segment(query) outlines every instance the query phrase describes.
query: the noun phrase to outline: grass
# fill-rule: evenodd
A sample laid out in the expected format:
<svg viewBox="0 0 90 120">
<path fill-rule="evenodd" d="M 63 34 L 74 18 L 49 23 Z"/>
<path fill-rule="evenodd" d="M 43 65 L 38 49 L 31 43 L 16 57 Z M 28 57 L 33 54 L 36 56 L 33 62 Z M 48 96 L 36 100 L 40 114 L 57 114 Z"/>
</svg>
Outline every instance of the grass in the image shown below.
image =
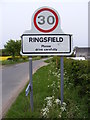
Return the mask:
<svg viewBox="0 0 90 120">
<path fill-rule="evenodd" d="M 74 87 L 73 83 L 70 82 L 66 70 L 64 73 L 64 102 L 62 106 L 61 107 L 60 100 L 60 69 L 57 69 L 56 66 L 55 62 L 51 62 L 49 59 L 50 64 L 47 66 L 40 68 L 33 76 L 33 84 L 34 110 L 35 111 L 31 112 L 30 105 L 30 95 L 27 96 L 29 97 L 25 97 L 25 92 L 26 86 L 25 88 L 19 95 L 16 100 L 11 107 L 7 113 L 5 117 L 8 118 L 45 118 L 66 118 L 75 118 L 77 119 L 82 118 L 80 119 L 88 118 L 89 112 L 88 114 L 88 110 L 87 95 L 86 95 L 82 97 L 78 94 L 81 88 L 80 86 Z M 57 103 L 54 102 L 57 100 Z M 47 98 L 48 97 L 50 98 Z"/>
</svg>

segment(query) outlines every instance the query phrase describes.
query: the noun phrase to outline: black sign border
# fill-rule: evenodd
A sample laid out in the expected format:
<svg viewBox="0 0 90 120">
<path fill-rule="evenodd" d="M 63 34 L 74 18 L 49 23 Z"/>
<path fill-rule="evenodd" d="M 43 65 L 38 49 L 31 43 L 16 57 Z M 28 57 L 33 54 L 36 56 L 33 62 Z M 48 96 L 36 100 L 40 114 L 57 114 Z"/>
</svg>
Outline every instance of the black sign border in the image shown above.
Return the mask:
<svg viewBox="0 0 90 120">
<path fill-rule="evenodd" d="M 39 55 L 51 55 L 55 54 L 53 55 L 57 54 L 55 55 L 64 54 L 70 54 L 71 52 L 71 39 L 72 35 L 70 34 L 23 34 L 21 37 L 21 48 L 23 56 L 24 55 L 28 55 L 26 54 L 30 55 L 28 54 L 32 55 L 36 54 L 35 55 L 41 54 Z M 24 52 L 23 49 L 23 36 L 36 36 L 41 35 L 41 36 L 46 35 L 46 36 L 53 35 L 59 35 L 66 36 L 64 35 L 69 36 L 70 41 L 69 39 L 70 47 L 70 51 L 68 52 Z"/>
</svg>

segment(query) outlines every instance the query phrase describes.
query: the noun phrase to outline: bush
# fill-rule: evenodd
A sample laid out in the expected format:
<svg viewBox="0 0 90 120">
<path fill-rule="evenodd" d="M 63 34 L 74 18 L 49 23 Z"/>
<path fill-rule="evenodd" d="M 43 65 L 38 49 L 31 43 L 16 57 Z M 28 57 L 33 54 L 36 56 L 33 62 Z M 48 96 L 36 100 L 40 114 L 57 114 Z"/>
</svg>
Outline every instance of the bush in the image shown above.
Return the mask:
<svg viewBox="0 0 90 120">
<path fill-rule="evenodd" d="M 79 92 L 80 96 L 86 95 L 88 93 L 90 86 L 89 88 L 90 73 L 89 63 L 86 59 L 86 61 L 82 61 L 81 59 L 81 61 L 77 60 L 67 59 L 65 56 L 64 59 L 64 72 L 66 72 L 68 77 L 67 84 L 69 83 L 69 82 L 73 84 L 74 87 L 80 86 L 81 88 Z M 60 57 L 55 56 L 52 60 L 54 62 L 55 62 L 58 69 L 60 68 Z"/>
<path fill-rule="evenodd" d="M 89 63 L 90 61 L 86 60 L 84 61 L 80 60 L 79 62 L 79 60 L 75 60 L 64 58 L 64 92 L 65 96 L 64 96 L 65 98 L 68 102 L 69 109 L 68 114 L 69 116 L 67 117 L 71 117 L 71 115 L 70 114 L 74 115 L 73 116 L 73 117 L 78 116 L 85 116 L 87 118 L 88 113 L 90 110 L 88 107 L 90 103 L 89 102 L 89 93 L 90 83 L 89 85 L 90 77 L 90 63 Z M 56 58 L 58 61 L 58 71 L 60 68 L 60 57 L 54 57 L 52 61 L 56 63 Z M 74 108 L 75 110 L 77 105 L 80 111 L 76 110 L 76 114 L 74 110 Z"/>
</svg>

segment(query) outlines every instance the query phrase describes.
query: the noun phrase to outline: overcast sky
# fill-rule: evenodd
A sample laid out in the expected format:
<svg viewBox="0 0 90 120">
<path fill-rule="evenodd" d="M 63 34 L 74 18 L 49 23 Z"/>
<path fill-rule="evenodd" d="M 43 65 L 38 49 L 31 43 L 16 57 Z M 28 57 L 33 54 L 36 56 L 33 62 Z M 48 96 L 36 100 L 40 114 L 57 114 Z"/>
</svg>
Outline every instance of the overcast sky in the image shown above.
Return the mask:
<svg viewBox="0 0 90 120">
<path fill-rule="evenodd" d="M 4 44 L 9 40 L 12 39 L 17 40 L 15 39 L 20 39 L 21 33 L 22 35 L 24 31 L 27 30 L 31 29 L 31 20 L 32 16 L 36 9 L 40 8 L 38 7 L 46 6 L 51 7 L 55 9 L 56 9 L 60 16 L 61 20 L 61 27 L 64 33 L 68 33 L 73 34 L 73 43 L 74 47 L 77 46 L 81 47 L 85 47 L 88 46 L 88 0 L 73 0 L 73 3 L 72 0 L 57 0 L 57 2 L 54 1 L 56 0 L 1 0 L 0 5 L 0 48 L 3 48 Z"/>
</svg>

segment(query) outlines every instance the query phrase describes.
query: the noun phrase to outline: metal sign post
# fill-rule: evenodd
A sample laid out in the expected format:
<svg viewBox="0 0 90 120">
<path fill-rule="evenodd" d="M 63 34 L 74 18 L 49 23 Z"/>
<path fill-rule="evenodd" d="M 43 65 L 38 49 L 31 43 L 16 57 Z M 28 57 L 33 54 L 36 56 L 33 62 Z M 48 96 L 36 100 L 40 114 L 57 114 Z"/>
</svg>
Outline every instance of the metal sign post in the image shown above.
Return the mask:
<svg viewBox="0 0 90 120">
<path fill-rule="evenodd" d="M 31 111 L 33 111 L 33 88 L 32 75 L 32 57 L 29 57 L 29 73 L 30 85 L 30 91 L 31 89 L 30 94 L 30 99 Z"/>
<path fill-rule="evenodd" d="M 64 85 L 63 72 L 63 68 L 64 70 L 63 65 L 63 57 L 61 57 L 61 106 L 63 103 L 63 91 Z"/>
</svg>

